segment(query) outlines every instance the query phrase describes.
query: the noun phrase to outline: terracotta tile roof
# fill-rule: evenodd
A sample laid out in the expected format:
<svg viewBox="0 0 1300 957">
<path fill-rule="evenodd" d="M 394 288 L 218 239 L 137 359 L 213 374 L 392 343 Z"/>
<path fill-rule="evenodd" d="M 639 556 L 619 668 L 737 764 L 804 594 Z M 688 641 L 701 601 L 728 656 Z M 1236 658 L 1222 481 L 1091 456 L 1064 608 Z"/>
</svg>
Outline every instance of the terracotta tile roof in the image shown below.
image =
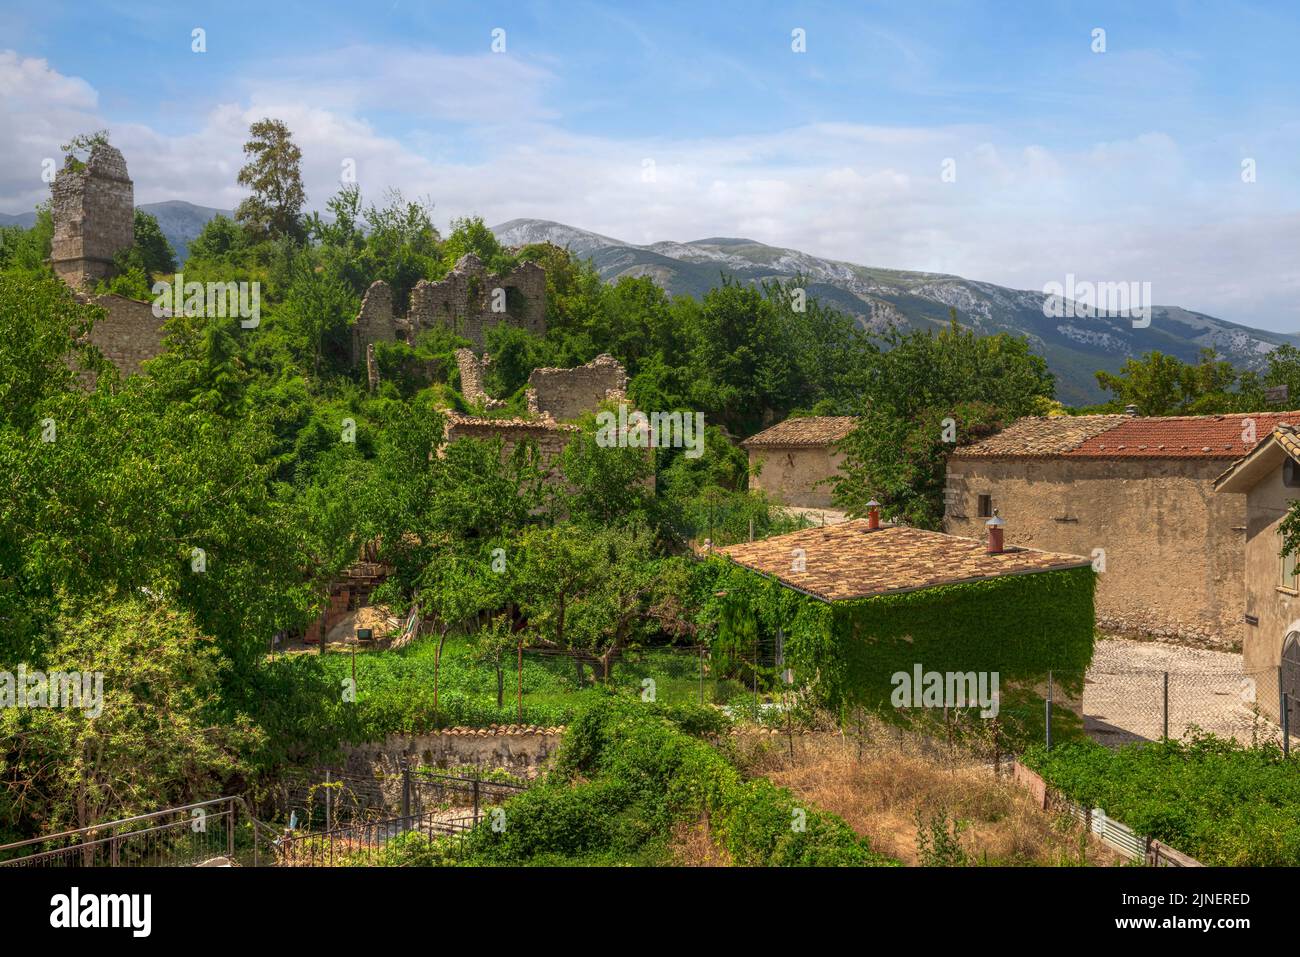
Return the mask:
<svg viewBox="0 0 1300 957">
<path fill-rule="evenodd" d="M 962 458 L 1021 457 L 1049 457 L 1064 454 L 1088 439 L 1113 428 L 1127 417 L 1120 415 L 1089 415 L 1085 416 L 1028 417 L 1017 420 L 1005 429 L 979 442 L 958 449 L 952 454 Z"/>
<path fill-rule="evenodd" d="M 1285 424 L 1277 426 L 1272 435 L 1273 439 L 1282 447 L 1293 460 L 1300 462 L 1300 436 L 1297 432 L 1297 426 L 1290 424 Z"/>
<path fill-rule="evenodd" d="M 1225 415 L 1140 417 L 1121 415 L 1108 415 L 1020 419 L 998 434 L 954 452 L 954 458 L 1023 458 L 1056 457 L 1103 459 L 1124 458 L 1159 458 L 1238 459 L 1256 444 L 1242 440 L 1248 433 L 1246 420 L 1253 419 L 1255 436 L 1266 436 L 1282 422 L 1300 423 L 1300 412 L 1271 413 L 1263 412 Z"/>
<path fill-rule="evenodd" d="M 855 427 L 857 420 L 850 416 L 813 416 L 798 418 L 789 418 L 743 441 L 741 447 L 800 447 L 829 445 L 846 437 Z"/>
<path fill-rule="evenodd" d="M 1300 412 L 1286 413 L 1246 413 L 1226 415 L 1165 417 L 1127 417 L 1117 426 L 1084 442 L 1067 454 L 1071 457 L 1108 458 L 1179 458 L 1236 459 L 1250 451 L 1257 443 L 1259 437 L 1266 437 L 1281 423 L 1287 421 L 1300 423 Z M 1253 430 L 1248 428 L 1247 419 L 1255 421 Z"/>
<path fill-rule="evenodd" d="M 1089 566 L 1090 560 L 1082 557 L 1011 546 L 1001 554 L 987 555 L 983 541 L 903 526 L 885 525 L 871 532 L 866 519 L 856 519 L 842 524 L 801 530 L 756 542 L 727 546 L 717 553 L 744 567 L 774 577 L 789 586 L 829 602 L 1019 574 Z M 803 549 L 803 571 L 795 571 L 796 549 Z"/>
</svg>

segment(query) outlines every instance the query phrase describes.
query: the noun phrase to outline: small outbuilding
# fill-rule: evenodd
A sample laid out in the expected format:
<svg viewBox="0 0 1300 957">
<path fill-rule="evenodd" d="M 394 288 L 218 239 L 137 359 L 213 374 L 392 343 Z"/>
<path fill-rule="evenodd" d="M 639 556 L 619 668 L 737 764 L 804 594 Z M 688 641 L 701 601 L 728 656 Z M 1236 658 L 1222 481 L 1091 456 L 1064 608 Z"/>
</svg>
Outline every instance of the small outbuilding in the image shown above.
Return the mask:
<svg viewBox="0 0 1300 957">
<path fill-rule="evenodd" d="M 857 420 L 849 416 L 812 416 L 787 419 L 743 441 L 740 445 L 748 452 L 751 476 L 750 488 L 763 490 L 775 501 L 783 505 L 799 507 L 827 508 L 832 505 L 832 482 L 837 475 L 844 457 L 837 445 L 853 431 Z"/>
<path fill-rule="evenodd" d="M 1077 699 L 1093 652 L 1095 575 L 1089 558 L 1004 544 L 1004 522 L 994 515 L 983 540 L 879 522 L 879 507 L 872 507 L 868 517 L 722 548 L 716 554 L 732 566 L 719 577 L 722 602 L 719 642 L 743 654 L 747 643 L 760 661 L 768 647 L 776 673 L 811 693 L 821 706 L 890 708 L 898 674 L 974 678 L 997 675 L 1007 704 L 1018 699 L 1022 719 L 1041 722 L 1041 697 L 1050 671 L 1056 688 Z"/>
</svg>

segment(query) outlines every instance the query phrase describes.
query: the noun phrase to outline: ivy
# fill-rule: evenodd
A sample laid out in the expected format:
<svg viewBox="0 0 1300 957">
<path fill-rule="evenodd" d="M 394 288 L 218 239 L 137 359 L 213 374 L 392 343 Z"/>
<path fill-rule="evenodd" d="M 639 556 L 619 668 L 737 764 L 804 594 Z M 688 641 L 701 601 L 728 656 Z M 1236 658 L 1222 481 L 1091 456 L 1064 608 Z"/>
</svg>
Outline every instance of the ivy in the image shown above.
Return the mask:
<svg viewBox="0 0 1300 957">
<path fill-rule="evenodd" d="M 811 693 L 818 704 L 834 709 L 856 706 L 889 710 L 895 672 L 911 672 L 918 663 L 928 672 L 998 672 L 1000 684 L 1041 682 L 1050 670 L 1055 684 L 1077 694 L 1092 656 L 1095 627 L 1093 603 L 1095 580 L 1090 568 L 1024 574 L 831 603 L 809 597 L 744 568 L 732 566 L 719 578 L 719 589 L 726 593 L 719 615 L 717 649 L 724 656 L 737 653 L 760 638 L 783 630 L 786 665 L 794 670 L 796 683 Z"/>
</svg>

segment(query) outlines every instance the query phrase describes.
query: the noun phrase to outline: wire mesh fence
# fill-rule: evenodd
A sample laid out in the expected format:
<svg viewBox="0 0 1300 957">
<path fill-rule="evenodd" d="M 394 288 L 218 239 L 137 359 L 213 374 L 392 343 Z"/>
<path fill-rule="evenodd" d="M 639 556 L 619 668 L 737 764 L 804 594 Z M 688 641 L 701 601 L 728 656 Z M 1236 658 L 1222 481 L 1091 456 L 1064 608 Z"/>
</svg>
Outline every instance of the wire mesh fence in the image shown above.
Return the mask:
<svg viewBox="0 0 1300 957">
<path fill-rule="evenodd" d="M 1164 739 L 1184 740 L 1199 731 L 1233 739 L 1244 746 L 1283 745 L 1281 690 L 1277 668 L 1246 671 L 1239 668 L 1167 669 L 1109 666 L 1088 671 L 1081 704 L 1085 729 L 1092 738 L 1112 745 Z M 1291 727 L 1291 744 L 1300 728 Z"/>
</svg>

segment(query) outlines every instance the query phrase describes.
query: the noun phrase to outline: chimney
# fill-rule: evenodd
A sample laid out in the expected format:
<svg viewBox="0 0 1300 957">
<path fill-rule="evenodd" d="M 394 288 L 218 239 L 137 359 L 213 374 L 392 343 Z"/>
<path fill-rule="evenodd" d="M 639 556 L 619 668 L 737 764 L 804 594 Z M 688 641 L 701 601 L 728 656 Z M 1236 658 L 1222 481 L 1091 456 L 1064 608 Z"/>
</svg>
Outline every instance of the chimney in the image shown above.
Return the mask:
<svg viewBox="0 0 1300 957">
<path fill-rule="evenodd" d="M 992 516 L 986 524 L 988 531 L 987 554 L 1001 554 L 1004 550 L 1004 531 L 1005 521 L 999 517 L 995 508 Z"/>
<path fill-rule="evenodd" d="M 1126 404 L 1124 411 L 1124 415 L 1131 417 L 1138 417 L 1138 407 L 1134 404 Z"/>
<path fill-rule="evenodd" d="M 868 530 L 876 530 L 880 528 L 880 515 L 879 511 L 880 505 L 874 498 L 867 503 L 868 509 Z"/>
</svg>

